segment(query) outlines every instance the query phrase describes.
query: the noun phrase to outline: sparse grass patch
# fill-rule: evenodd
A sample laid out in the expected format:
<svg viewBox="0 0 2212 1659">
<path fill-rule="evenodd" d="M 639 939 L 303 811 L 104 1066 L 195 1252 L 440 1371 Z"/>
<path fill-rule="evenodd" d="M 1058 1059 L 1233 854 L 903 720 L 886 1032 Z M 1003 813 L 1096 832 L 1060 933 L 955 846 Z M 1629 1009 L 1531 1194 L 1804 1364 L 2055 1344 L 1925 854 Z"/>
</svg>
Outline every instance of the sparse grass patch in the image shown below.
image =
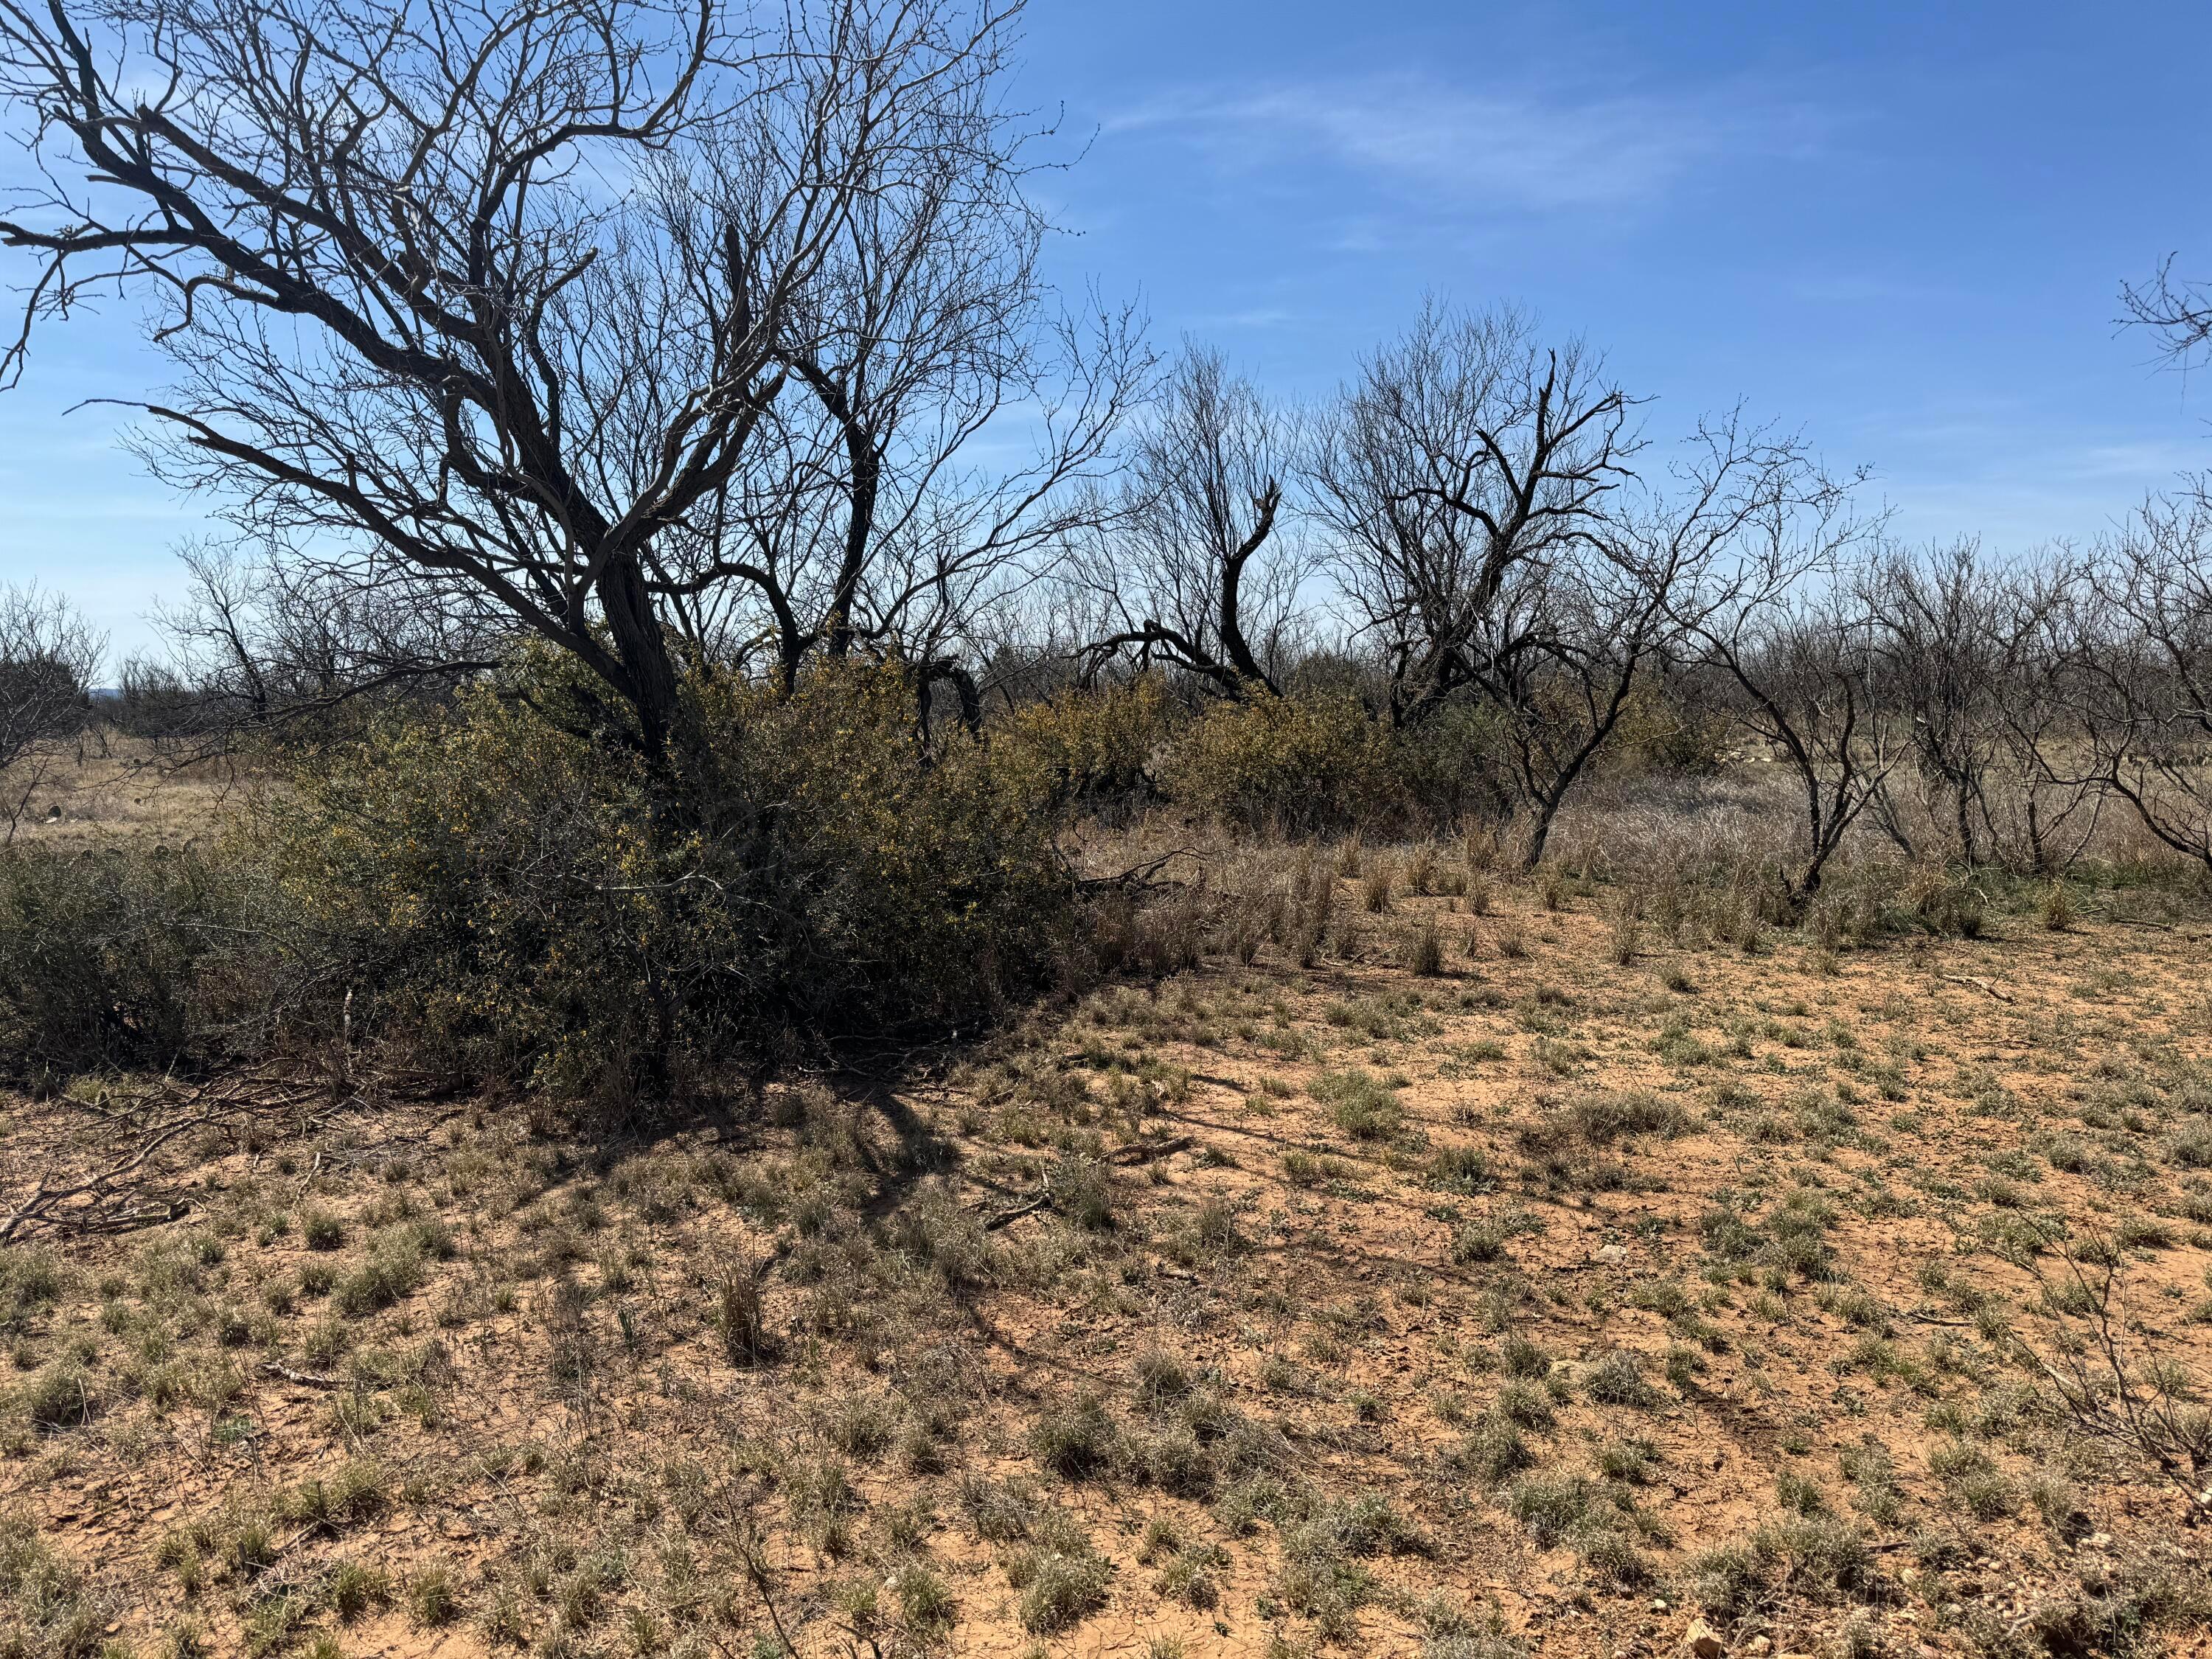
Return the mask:
<svg viewBox="0 0 2212 1659">
<path fill-rule="evenodd" d="M 1483 1621 L 1484 1579 L 1546 1583 L 1545 1650 L 1670 1646 L 1694 1607 L 1735 1652 L 1854 1654 L 1924 1638 L 2020 1659 L 2046 1634 L 2108 1659 L 2189 1626 L 2187 1536 L 2119 1449 L 2069 1444 L 2021 1360 L 2095 1315 L 2103 1274 L 2120 1275 L 2143 1399 L 2194 1425 L 2211 1308 L 2212 1175 L 2188 1161 L 2212 1110 L 2182 932 L 2107 927 L 2105 876 L 2074 880 L 2083 906 L 2063 939 L 2035 927 L 2033 884 L 1992 884 L 1998 936 L 1962 947 L 1910 917 L 1853 852 L 1801 931 L 1758 856 L 1611 841 L 1578 819 L 1554 838 L 1560 910 L 1519 874 L 1468 878 L 1410 843 L 1358 866 L 1390 877 L 1392 916 L 1369 919 L 1330 848 L 1226 843 L 1200 892 L 1162 891 L 1204 959 L 1071 965 L 1067 1006 L 1022 1009 L 910 1079 L 692 1078 L 703 1105 L 604 1131 L 506 1096 L 320 1116 L 299 1140 L 211 1136 L 161 1172 L 195 1196 L 174 1222 L 0 1249 L 0 1472 L 35 1506 L 159 1487 L 183 1465 L 283 1472 L 172 1528 L 138 1601 L 188 1612 L 210 1653 L 444 1639 L 549 1657 L 770 1650 L 769 1595 L 796 1651 L 1037 1652 L 1086 1641 L 1197 1655 L 1219 1638 L 1288 1657 L 1403 1650 L 1427 1659 L 1510 1659 L 1516 1646 Z M 385 1516 L 410 1540 L 492 1503 L 499 1513 L 441 1567 L 405 1542 L 380 1577 Z M 1424 977 L 1419 928 L 1446 929 L 1455 977 Z M 143 1657 L 164 1634 L 131 1602 L 110 1609 Z M 1538 965 L 1492 949 L 1504 925 L 1541 942 Z M 387 1470 L 349 1496 L 344 1458 Z M 1828 928 L 1841 975 L 1810 976 Z M 500 1427 L 520 1401 L 542 1442 Z M 1328 945 L 1297 965 L 1316 911 Z"/>
<path fill-rule="evenodd" d="M 1391 1084 L 1363 1068 L 1354 1067 L 1320 1073 L 1308 1085 L 1310 1094 L 1328 1109 L 1332 1122 L 1357 1139 L 1383 1140 L 1397 1134 L 1404 1126 L 1404 1110 Z"/>
</svg>

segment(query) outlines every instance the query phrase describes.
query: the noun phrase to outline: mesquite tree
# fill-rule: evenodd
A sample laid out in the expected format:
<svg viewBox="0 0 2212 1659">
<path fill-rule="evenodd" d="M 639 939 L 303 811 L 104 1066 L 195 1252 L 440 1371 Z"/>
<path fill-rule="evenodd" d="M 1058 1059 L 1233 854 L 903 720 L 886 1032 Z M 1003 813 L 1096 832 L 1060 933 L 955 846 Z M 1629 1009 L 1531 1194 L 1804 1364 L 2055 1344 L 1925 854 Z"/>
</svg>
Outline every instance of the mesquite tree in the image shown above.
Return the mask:
<svg viewBox="0 0 2212 1659">
<path fill-rule="evenodd" d="M 916 574 L 898 585 L 945 593 L 955 574 L 1013 544 L 1058 482 L 1098 454 L 1121 398 L 1118 361 L 1086 380 L 1022 483 L 969 491 L 964 516 L 952 456 L 1008 392 L 1029 398 L 1042 370 L 1024 344 L 1041 315 L 1021 123 L 999 100 L 1012 7 L 945 0 L 807 0 L 787 8 L 664 0 L 166 0 L 147 6 L 0 0 L 0 84 L 44 181 L 0 217 L 0 241 L 31 261 L 22 325 L 4 362 L 18 374 L 39 327 L 107 291 L 152 299 L 173 382 L 145 400 L 158 470 L 214 497 L 246 532 L 325 559 L 379 556 L 457 582 L 584 664 L 600 688 L 606 729 L 661 763 L 683 742 L 682 633 L 735 584 L 787 632 L 777 650 L 848 649 L 864 626 L 862 595 L 885 543 L 907 539 Z M 786 527 L 805 581 L 749 568 L 747 511 Z M 885 476 L 921 454 L 897 512 L 926 530 L 884 535 Z M 897 433 L 918 426 L 936 434 L 902 451 Z"/>
<path fill-rule="evenodd" d="M 2066 677 L 2101 782 L 2130 805 L 2148 831 L 2171 849 L 2212 870 L 2212 493 L 2201 479 L 2194 490 L 2148 502 L 2125 529 L 2100 550 L 2076 593 Z"/>
<path fill-rule="evenodd" d="M 82 732 L 88 719 L 89 684 L 105 650 L 106 639 L 61 597 L 29 586 L 0 586 L 0 841 L 12 841 L 33 793 L 51 776 L 60 744 Z"/>
<path fill-rule="evenodd" d="M 188 695 L 191 719 L 165 732 L 171 739 L 197 738 L 202 746 L 220 746 L 243 728 L 264 733 L 309 725 L 349 704 L 445 694 L 463 678 L 495 666 L 504 639 L 500 612 L 448 579 L 440 583 L 400 561 L 372 557 L 339 563 L 289 557 L 249 557 L 225 541 L 188 543 L 179 553 L 187 580 L 182 601 L 159 608 L 155 617 L 168 644 L 167 660 L 160 665 Z"/>
<path fill-rule="evenodd" d="M 1737 527 L 1735 543 L 1678 595 L 1675 613 L 1690 658 L 1722 691 L 1722 702 L 1734 721 L 1791 772 L 1802 807 L 1805 839 L 1802 861 L 1784 876 L 1785 895 L 1793 909 L 1804 910 L 1820 891 L 1827 865 L 1854 823 L 1869 809 L 1905 750 L 1883 717 L 1882 663 L 1875 623 L 1856 593 L 1850 568 L 1875 527 L 1853 515 L 1847 489 L 1798 469 L 1802 461 L 1784 471 L 1798 486 L 1775 490 Z"/>
<path fill-rule="evenodd" d="M 1462 317 L 1431 304 L 1398 342 L 1371 356 L 1324 419 L 1310 455 L 1307 478 L 1316 513 L 1334 539 L 1337 576 L 1364 637 L 1389 664 L 1392 718 L 1401 724 L 1418 722 L 1486 677 L 1494 678 L 1531 645 L 1548 566 L 1588 552 L 1639 445 L 1629 428 L 1630 399 L 1606 377 L 1601 360 L 1578 343 L 1552 350 L 1539 345 L 1528 320 L 1510 310 Z"/>
<path fill-rule="evenodd" d="M 1902 721 L 1942 830 L 1955 838 L 1955 851 L 1970 866 L 1983 862 L 1990 809 L 1990 777 L 2000 743 L 1999 705 L 2007 611 L 2004 582 L 1970 538 L 1922 550 L 1881 549 L 1855 574 L 1856 599 L 1874 626 L 1888 712 Z M 1915 851 L 1911 834 L 1893 812 L 1884 826 L 1910 855 Z"/>
<path fill-rule="evenodd" d="M 1230 696 L 1279 694 L 1280 667 L 1298 617 L 1300 588 L 1312 564 L 1285 526 L 1285 483 L 1295 441 L 1295 423 L 1248 381 L 1231 374 L 1218 353 L 1188 346 L 1175 365 L 1158 408 L 1134 437 L 1120 499 L 1075 541 L 1066 574 L 1075 609 L 1088 617 L 1085 666 L 1092 670 L 1116 655 L 1173 665 Z"/>
</svg>

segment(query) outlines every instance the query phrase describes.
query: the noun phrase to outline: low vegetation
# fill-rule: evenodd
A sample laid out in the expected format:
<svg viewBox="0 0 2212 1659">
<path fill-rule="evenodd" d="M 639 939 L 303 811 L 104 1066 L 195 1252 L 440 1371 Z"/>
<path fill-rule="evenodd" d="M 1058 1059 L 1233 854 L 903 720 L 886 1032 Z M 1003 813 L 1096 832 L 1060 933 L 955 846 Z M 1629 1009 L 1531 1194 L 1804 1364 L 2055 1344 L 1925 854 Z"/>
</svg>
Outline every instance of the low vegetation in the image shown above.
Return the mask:
<svg viewBox="0 0 2212 1659">
<path fill-rule="evenodd" d="M 2208 1119 L 2203 908 L 2185 880 L 2078 880 L 2063 930 L 2039 886 L 1992 887 L 1971 937 L 1921 927 L 1909 880 L 1853 864 L 1835 902 L 1866 906 L 1849 933 L 1771 927 L 1755 946 L 1705 921 L 1728 890 L 1622 830 L 1569 815 L 1564 832 L 1590 859 L 1516 882 L 1451 846 L 1223 842 L 1161 864 L 1142 830 L 1095 855 L 1160 883 L 1131 903 L 1109 891 L 1090 965 L 988 1036 L 819 1075 L 724 1079 L 647 1113 L 510 1073 L 520 1100 L 418 1066 L 426 1045 L 356 1009 L 354 1049 L 303 1079 L 297 1035 L 197 1074 L 105 1061 L 15 1096 L 4 1121 L 12 1238 L 0 1255 L 0 1315 L 15 1370 L 0 1412 L 0 1650 L 43 1654 L 913 1651 L 1042 1649 L 1111 1624 L 1162 1652 L 1666 1650 L 1697 1620 L 1732 1652 L 2154 1653 L 2212 1617 L 2202 1530 L 2212 1330 L 2212 1196 L 2192 1148 Z M 1456 943 L 1439 972 L 1417 972 L 1395 940 L 1424 924 Z M 1618 919 L 1632 904 L 1650 930 L 1624 968 Z M 1378 864 L 1399 873 L 1387 908 L 1364 899 Z"/>
</svg>

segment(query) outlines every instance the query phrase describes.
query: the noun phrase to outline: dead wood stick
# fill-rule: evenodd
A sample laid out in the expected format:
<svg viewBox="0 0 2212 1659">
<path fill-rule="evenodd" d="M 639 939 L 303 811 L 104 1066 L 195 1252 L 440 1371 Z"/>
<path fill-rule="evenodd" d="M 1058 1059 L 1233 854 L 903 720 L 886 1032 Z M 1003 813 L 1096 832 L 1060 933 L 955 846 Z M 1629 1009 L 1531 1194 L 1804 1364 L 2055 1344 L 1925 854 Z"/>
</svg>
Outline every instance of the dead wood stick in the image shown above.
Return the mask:
<svg viewBox="0 0 2212 1659">
<path fill-rule="evenodd" d="M 997 1231 L 1024 1217 L 1051 1208 L 1049 1195 L 1041 1194 L 1025 1202 L 993 1214 L 985 1218 L 983 1224 L 986 1231 Z"/>
<path fill-rule="evenodd" d="M 1161 1140 L 1135 1143 L 1121 1148 L 1108 1155 L 1108 1161 L 1122 1164 L 1139 1164 L 1186 1149 L 1194 1144 L 1194 1136 L 1184 1134 Z"/>
<path fill-rule="evenodd" d="M 1946 973 L 1937 976 L 1947 981 L 1966 985 L 1982 990 L 2002 1002 L 2011 1004 L 2015 1000 L 2013 996 L 1985 979 L 1976 976 Z"/>
<path fill-rule="evenodd" d="M 297 1385 L 327 1390 L 344 1389 L 353 1386 L 347 1380 L 319 1375 L 296 1371 L 273 1361 L 264 1361 L 260 1368 L 263 1371 Z"/>
<path fill-rule="evenodd" d="M 226 1109 L 198 1115 L 167 1127 L 143 1141 L 136 1152 L 98 1175 L 70 1187 L 52 1187 L 52 1170 L 42 1175 L 33 1194 L 0 1227 L 0 1244 L 10 1242 L 27 1223 L 46 1218 L 46 1213 L 56 1205 L 73 1198 L 104 1191 L 110 1183 L 139 1167 L 160 1147 L 187 1129 L 205 1125 L 225 1114 Z"/>
</svg>

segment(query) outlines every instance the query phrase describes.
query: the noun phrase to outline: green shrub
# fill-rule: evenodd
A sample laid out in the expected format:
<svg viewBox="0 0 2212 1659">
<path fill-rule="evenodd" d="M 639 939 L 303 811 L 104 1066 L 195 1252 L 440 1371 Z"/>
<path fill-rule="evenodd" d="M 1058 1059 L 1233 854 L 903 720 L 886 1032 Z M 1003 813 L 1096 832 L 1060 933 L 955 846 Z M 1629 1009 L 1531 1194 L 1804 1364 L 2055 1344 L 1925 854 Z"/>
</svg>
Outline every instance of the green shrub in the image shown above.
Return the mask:
<svg viewBox="0 0 2212 1659">
<path fill-rule="evenodd" d="M 1386 1139 L 1398 1133 L 1404 1125 L 1404 1112 L 1392 1087 L 1383 1079 L 1358 1066 L 1341 1071 L 1323 1073 L 1314 1078 L 1307 1086 L 1314 1098 L 1329 1108 L 1333 1121 L 1343 1131 L 1359 1139 Z"/>
<path fill-rule="evenodd" d="M 0 1334 L 22 1330 L 33 1316 L 50 1310 L 58 1299 L 66 1281 L 66 1271 L 61 1259 L 47 1246 L 16 1245 L 0 1251 Z"/>
<path fill-rule="evenodd" d="M 23 1382 L 16 1392 L 22 1413 L 33 1423 L 49 1427 L 74 1425 L 89 1420 L 98 1411 L 101 1401 L 93 1378 L 82 1364 L 71 1359 L 48 1365 Z"/>
<path fill-rule="evenodd" d="M 1056 799 L 1069 804 L 1093 806 L 1140 800 L 1155 793 L 1152 774 L 1155 758 L 1168 740 L 1176 717 L 1164 684 L 1158 675 L 1147 674 L 1091 691 L 1071 692 L 1023 707 L 1006 717 L 993 732 L 993 740 L 1047 779 Z"/>
<path fill-rule="evenodd" d="M 458 1609 L 459 1598 L 457 1581 L 451 1569 L 435 1565 L 422 1569 L 410 1580 L 407 1589 L 407 1602 L 410 1620 L 417 1629 L 435 1629 L 451 1622 Z"/>
<path fill-rule="evenodd" d="M 1009 1552 L 1003 1562 L 1010 1585 L 1021 1593 L 1016 1613 L 1024 1630 L 1042 1636 L 1070 1629 L 1104 1605 L 1114 1570 L 1112 1565 L 1099 1556 L 1076 1517 L 1064 1511 L 1047 1510 L 1036 1516 L 1026 1547 Z"/>
<path fill-rule="evenodd" d="M 1395 811 L 1411 810 L 1419 820 L 1436 826 L 1457 826 L 1470 817 L 1498 823 L 1517 806 L 1504 724 L 1494 708 L 1453 702 L 1393 736 L 1389 758 L 1397 794 L 1389 804 Z"/>
<path fill-rule="evenodd" d="M 1531 1477 L 1517 1482 L 1507 1494 L 1504 1504 L 1509 1513 L 1526 1528 L 1539 1548 L 1549 1548 L 1564 1539 L 1581 1523 L 1596 1500 L 1592 1484 L 1583 1476 L 1555 1478 Z"/>
<path fill-rule="evenodd" d="M 1645 1377 L 1641 1357 L 1627 1350 L 1615 1349 L 1589 1371 L 1585 1388 L 1590 1399 L 1601 1404 L 1652 1410 L 1661 1402 L 1657 1391 Z"/>
<path fill-rule="evenodd" d="M 1170 798 L 1231 824 L 1266 831 L 1322 830 L 1374 824 L 1402 814 L 1411 803 L 1395 771 L 1390 732 L 1348 696 L 1260 697 L 1216 705 L 1178 732 L 1170 744 L 1161 769 L 1161 781 Z"/>
<path fill-rule="evenodd" d="M 1534 1465 L 1535 1459 L 1516 1423 L 1501 1413 L 1492 1411 L 1479 1418 L 1454 1449 L 1447 1455 L 1447 1463 L 1453 1470 L 1487 1485 L 1498 1485 Z"/>
<path fill-rule="evenodd" d="M 1030 1436 L 1032 1451 L 1041 1464 L 1067 1479 L 1080 1480 L 1106 1467 L 1120 1444 L 1120 1436 L 1097 1395 L 1085 1393 L 1063 1407 L 1047 1412 L 1038 1419 Z"/>
<path fill-rule="evenodd" d="M 1672 1139 L 1690 1127 L 1688 1115 L 1679 1103 L 1647 1091 L 1618 1091 L 1581 1094 L 1566 1107 L 1564 1116 L 1572 1133 L 1593 1145 L 1609 1145 L 1620 1139 L 1643 1134 L 1655 1134 Z"/>
<path fill-rule="evenodd" d="M 441 714 L 383 726 L 364 740 L 319 756 L 264 812 L 252 849 L 276 878 L 297 929 L 334 943 L 379 1018 L 450 1064 L 570 1093 L 620 1099 L 665 1089 L 694 1063 L 775 1045 L 787 1033 L 931 1027 L 982 1014 L 1046 971 L 1073 893 L 1052 843 L 1048 779 L 1035 755 L 941 731 L 937 753 L 923 753 L 910 684 L 895 667 L 823 666 L 786 698 L 745 682 L 703 682 L 682 757 L 659 769 L 588 734 L 588 708 L 575 672 L 533 651 Z"/>
<path fill-rule="evenodd" d="M 947 1630 L 953 1621 L 957 1606 L 951 1589 L 941 1578 L 918 1562 L 908 1562 L 886 1581 L 898 1600 L 904 1621 L 918 1632 L 933 1634 Z"/>
<path fill-rule="evenodd" d="M 1023 1591 L 1016 1611 L 1024 1628 L 1035 1634 L 1052 1634 L 1071 1628 L 1104 1605 L 1113 1571 L 1111 1565 L 1093 1553 L 1067 1554 L 1041 1553 L 1035 1558 L 1034 1571 Z"/>
<path fill-rule="evenodd" d="M 1696 776 L 1717 775 L 1724 763 L 1729 733 L 1725 718 L 1669 692 L 1664 685 L 1648 683 L 1631 690 L 1606 750 L 1605 765 L 1620 773 L 1651 772 Z"/>
<path fill-rule="evenodd" d="M 276 946 L 275 896 L 252 869 L 221 853 L 113 850 L 74 856 L 27 846 L 0 853 L 0 1073 L 27 1075 L 36 1066 L 78 1071 L 105 1064 L 164 1070 L 217 1027 L 242 1035 L 264 1022 L 302 981 L 299 941 L 289 960 Z"/>
<path fill-rule="evenodd" d="M 333 1297 L 340 1312 L 357 1318 L 393 1305 L 419 1287 L 426 1273 L 422 1249 L 404 1228 L 380 1237 L 357 1267 L 336 1281 Z"/>
</svg>

